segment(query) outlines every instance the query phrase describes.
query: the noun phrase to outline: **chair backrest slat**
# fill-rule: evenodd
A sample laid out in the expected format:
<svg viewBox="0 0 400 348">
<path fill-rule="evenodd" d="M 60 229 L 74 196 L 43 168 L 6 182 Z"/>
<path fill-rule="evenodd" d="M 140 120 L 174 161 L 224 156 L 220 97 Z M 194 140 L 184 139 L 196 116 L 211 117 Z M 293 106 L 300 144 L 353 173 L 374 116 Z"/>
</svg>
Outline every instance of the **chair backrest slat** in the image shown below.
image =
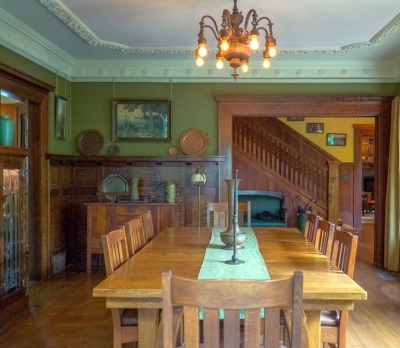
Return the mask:
<svg viewBox="0 0 400 348">
<path fill-rule="evenodd" d="M 153 224 L 152 215 L 150 210 L 147 210 L 141 217 L 142 219 L 143 227 L 146 240 L 146 241 L 150 241 L 153 237 L 154 239 L 154 231 Z"/>
<path fill-rule="evenodd" d="M 143 228 L 142 220 L 140 216 L 132 219 L 125 224 L 126 233 L 126 237 L 128 248 L 129 255 L 130 257 L 141 248 L 145 245 L 146 241 L 144 233 Z"/>
<path fill-rule="evenodd" d="M 351 233 L 346 231 L 336 230 L 334 235 L 331 259 L 334 263 L 337 266 L 345 273 L 350 277 L 353 278 L 355 265 L 357 247 L 358 241 L 358 237 Z"/>
<path fill-rule="evenodd" d="M 307 213 L 304 235 L 311 243 L 315 244 L 317 228 L 319 217 L 318 215 L 310 213 Z"/>
<path fill-rule="evenodd" d="M 111 231 L 107 234 L 102 236 L 103 251 L 104 255 L 106 271 L 107 276 L 111 275 L 116 268 L 117 268 L 129 258 L 127 245 L 126 240 L 125 228 L 121 227 L 123 228 Z"/>
<path fill-rule="evenodd" d="M 228 216 L 228 202 L 207 202 L 207 212 L 206 227 L 227 227 L 229 224 L 229 218 L 233 218 Z M 247 227 L 251 227 L 251 200 L 246 202 L 238 202 L 238 222 L 239 226 L 244 226 L 244 216 L 247 212 Z M 211 221 L 213 216 L 213 222 Z"/>
<path fill-rule="evenodd" d="M 323 254 L 330 258 L 331 256 L 333 241 L 335 230 L 335 224 L 328 221 L 319 219 L 317 224 L 317 228 L 315 241 L 315 245 L 318 250 Z"/>
<path fill-rule="evenodd" d="M 171 275 L 171 270 L 165 270 L 162 275 L 163 303 L 163 326 L 164 348 L 175 348 L 175 340 L 172 322 L 174 306 L 183 306 L 184 310 L 183 322 L 185 347 L 199 347 L 199 342 L 203 342 L 205 347 L 219 347 L 222 340 L 224 347 L 238 347 L 241 340 L 243 340 L 245 348 L 259 348 L 261 343 L 266 347 L 278 347 L 280 336 L 280 314 L 282 309 L 291 309 L 293 322 L 289 335 L 292 348 L 300 348 L 301 340 L 301 335 L 307 335 L 304 322 L 304 313 L 302 309 L 303 279 L 303 273 L 296 271 L 292 277 L 270 281 L 250 280 L 234 280 L 230 279 L 206 280 L 189 279 Z M 199 308 L 202 308 L 202 330 L 199 330 Z M 224 320 L 220 320 L 219 309 L 223 309 L 224 315 Z M 244 325 L 244 337 L 241 336 L 241 325 Z M 264 308 L 264 317 L 260 314 Z M 245 320 L 240 320 L 243 313 Z"/>
</svg>

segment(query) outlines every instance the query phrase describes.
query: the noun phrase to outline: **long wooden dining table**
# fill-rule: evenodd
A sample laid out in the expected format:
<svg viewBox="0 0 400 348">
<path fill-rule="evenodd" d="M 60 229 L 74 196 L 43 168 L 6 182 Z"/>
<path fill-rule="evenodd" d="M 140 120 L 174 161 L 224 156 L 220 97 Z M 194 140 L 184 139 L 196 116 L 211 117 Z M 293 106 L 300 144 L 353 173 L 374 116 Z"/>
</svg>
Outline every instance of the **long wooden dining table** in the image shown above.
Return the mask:
<svg viewBox="0 0 400 348">
<path fill-rule="evenodd" d="M 164 269 L 169 268 L 174 274 L 191 278 L 197 279 L 204 258 L 204 254 L 211 237 L 212 229 L 208 228 L 191 228 L 184 227 L 165 229 L 136 254 L 93 289 L 93 297 L 105 297 L 107 308 L 138 308 L 139 320 L 139 348 L 153 348 L 156 334 L 158 309 L 162 307 L 162 295 L 161 274 Z M 307 241 L 297 228 L 277 228 L 253 227 L 256 236 L 261 254 L 267 267 L 270 278 L 275 279 L 291 276 L 295 270 L 302 270 L 304 275 L 303 296 L 303 304 L 306 315 L 310 341 L 310 348 L 320 348 L 320 310 L 353 310 L 355 300 L 367 300 L 367 293 L 353 280 L 341 271 L 328 259 L 317 251 L 313 244 Z"/>
</svg>

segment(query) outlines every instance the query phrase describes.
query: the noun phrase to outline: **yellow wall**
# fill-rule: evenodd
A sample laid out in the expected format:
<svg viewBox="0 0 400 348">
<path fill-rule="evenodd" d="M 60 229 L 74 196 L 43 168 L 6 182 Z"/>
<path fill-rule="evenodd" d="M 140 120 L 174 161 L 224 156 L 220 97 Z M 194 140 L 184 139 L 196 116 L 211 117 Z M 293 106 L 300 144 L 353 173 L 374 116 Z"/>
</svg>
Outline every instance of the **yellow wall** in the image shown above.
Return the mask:
<svg viewBox="0 0 400 348">
<path fill-rule="evenodd" d="M 343 162 L 354 162 L 354 124 L 375 124 L 375 117 L 370 117 L 349 118 L 341 117 L 329 118 L 305 117 L 303 121 L 287 121 L 287 117 L 280 117 L 279 119 L 324 150 Z M 327 133 L 334 133 L 347 134 L 346 146 L 327 146 L 326 141 Z M 306 133 L 306 123 L 324 123 L 324 133 Z"/>
</svg>

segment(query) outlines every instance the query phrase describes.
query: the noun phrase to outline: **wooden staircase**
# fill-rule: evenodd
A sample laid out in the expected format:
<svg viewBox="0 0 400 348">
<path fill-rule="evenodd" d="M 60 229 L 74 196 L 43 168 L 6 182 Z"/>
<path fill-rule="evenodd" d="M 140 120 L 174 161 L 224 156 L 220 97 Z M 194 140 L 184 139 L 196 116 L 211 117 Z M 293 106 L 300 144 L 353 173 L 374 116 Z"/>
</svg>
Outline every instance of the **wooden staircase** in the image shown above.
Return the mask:
<svg viewBox="0 0 400 348">
<path fill-rule="evenodd" d="M 239 170 L 243 179 L 240 189 L 262 189 L 285 192 L 285 206 L 288 210 L 288 226 L 297 226 L 297 213 L 298 201 L 303 205 L 307 203 L 312 203 L 313 211 L 328 219 L 329 191 L 329 184 L 330 178 L 334 177 L 340 162 L 335 158 L 295 131 L 277 118 L 249 117 L 233 117 L 233 168 Z"/>
</svg>

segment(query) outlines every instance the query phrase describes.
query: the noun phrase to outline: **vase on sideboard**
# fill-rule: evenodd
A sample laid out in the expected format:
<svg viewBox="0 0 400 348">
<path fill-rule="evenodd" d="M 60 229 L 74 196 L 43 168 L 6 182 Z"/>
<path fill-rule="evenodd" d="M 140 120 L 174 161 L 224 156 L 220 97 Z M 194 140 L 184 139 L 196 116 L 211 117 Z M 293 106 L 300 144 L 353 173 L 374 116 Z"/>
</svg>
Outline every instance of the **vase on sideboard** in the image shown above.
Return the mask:
<svg viewBox="0 0 400 348">
<path fill-rule="evenodd" d="M 133 177 L 132 179 L 131 177 L 130 194 L 131 194 L 130 196 L 131 200 L 136 201 L 140 200 L 139 199 L 138 184 L 139 178 L 135 177 Z"/>
<path fill-rule="evenodd" d="M 11 146 L 13 141 L 14 133 L 14 123 L 12 119 L 11 119 L 9 115 L 0 115 L 0 145 L 3 146 Z"/>
</svg>

